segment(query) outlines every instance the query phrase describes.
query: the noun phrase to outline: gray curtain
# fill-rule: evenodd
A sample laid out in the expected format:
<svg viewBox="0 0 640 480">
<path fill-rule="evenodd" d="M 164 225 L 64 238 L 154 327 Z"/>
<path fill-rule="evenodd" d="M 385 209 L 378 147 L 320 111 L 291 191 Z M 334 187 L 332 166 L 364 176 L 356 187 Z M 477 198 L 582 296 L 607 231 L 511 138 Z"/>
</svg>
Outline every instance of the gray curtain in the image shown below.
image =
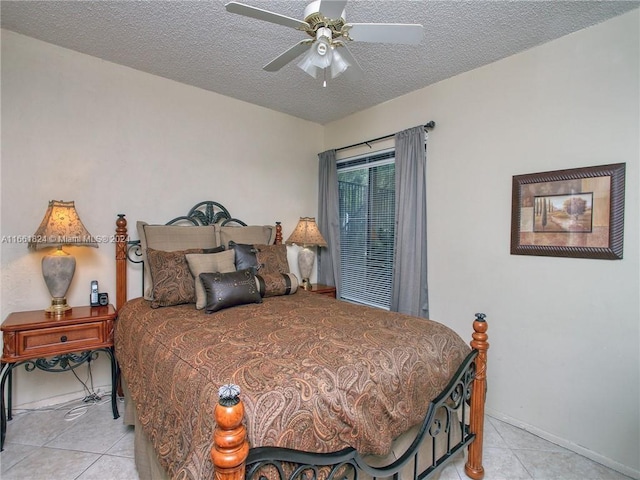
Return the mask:
<svg viewBox="0 0 640 480">
<path fill-rule="evenodd" d="M 328 245 L 326 248 L 318 248 L 317 256 L 318 260 L 318 283 L 336 286 L 337 298 L 340 298 L 341 285 L 340 264 L 340 225 L 338 179 L 337 175 L 336 150 L 329 150 L 319 154 L 319 184 L 318 207 L 318 226 Z"/>
<path fill-rule="evenodd" d="M 419 126 L 399 132 L 395 135 L 396 215 L 396 227 L 394 243 L 395 254 L 392 287 L 391 310 L 427 318 L 429 314 L 427 275 L 426 186 L 426 150 L 425 146 L 426 136 L 424 126 Z"/>
</svg>

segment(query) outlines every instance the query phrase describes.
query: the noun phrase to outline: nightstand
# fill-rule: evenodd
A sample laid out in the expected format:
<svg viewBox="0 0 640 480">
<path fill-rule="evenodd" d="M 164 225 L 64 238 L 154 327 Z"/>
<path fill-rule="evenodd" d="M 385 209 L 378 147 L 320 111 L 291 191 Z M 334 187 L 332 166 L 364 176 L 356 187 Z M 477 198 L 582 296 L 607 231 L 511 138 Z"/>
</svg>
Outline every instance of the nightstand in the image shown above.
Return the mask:
<svg viewBox="0 0 640 480">
<path fill-rule="evenodd" d="M 331 286 L 319 284 L 312 284 L 310 292 L 319 294 L 327 296 L 336 299 L 336 286 Z"/>
<path fill-rule="evenodd" d="M 1 359 L 0 394 L 0 418 L 1 422 L 0 443 L 0 452 L 3 448 L 6 432 L 7 421 L 12 419 L 12 371 L 23 364 L 28 372 L 38 369 L 48 372 L 60 372 L 72 370 L 84 363 L 94 361 L 102 351 L 110 358 L 112 379 L 112 388 L 111 401 L 114 420 L 119 417 L 116 392 L 117 370 L 113 344 L 114 326 L 117 314 L 113 305 L 94 307 L 74 307 L 60 316 L 52 315 L 42 310 L 11 313 L 0 326 L 3 336 L 3 351 Z M 7 380 L 8 384 L 6 412 L 4 399 Z"/>
</svg>

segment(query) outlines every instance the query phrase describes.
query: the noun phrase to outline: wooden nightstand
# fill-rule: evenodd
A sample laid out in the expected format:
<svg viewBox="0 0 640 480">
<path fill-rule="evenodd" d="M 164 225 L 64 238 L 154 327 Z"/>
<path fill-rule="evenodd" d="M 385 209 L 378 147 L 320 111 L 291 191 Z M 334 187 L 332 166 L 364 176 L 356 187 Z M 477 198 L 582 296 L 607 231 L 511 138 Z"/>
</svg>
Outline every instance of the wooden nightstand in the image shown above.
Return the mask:
<svg viewBox="0 0 640 480">
<path fill-rule="evenodd" d="M 319 284 L 312 284 L 310 292 L 319 294 L 327 296 L 336 299 L 336 286 L 331 286 Z"/>
<path fill-rule="evenodd" d="M 6 421 L 12 419 L 12 370 L 23 364 L 27 372 L 37 369 L 49 372 L 59 372 L 71 370 L 86 362 L 94 361 L 101 351 L 106 353 L 110 359 L 112 378 L 112 410 L 114 419 L 119 417 L 116 392 L 117 370 L 113 344 L 114 326 L 117 314 L 113 305 L 95 307 L 83 306 L 73 308 L 61 316 L 54 316 L 42 310 L 11 313 L 0 326 L 3 336 L 3 351 L 1 359 L 0 395 L 0 418 L 1 422 L 0 449 L 2 451 L 6 434 Z M 7 405 L 5 410 L 5 386 L 8 379 Z"/>
</svg>

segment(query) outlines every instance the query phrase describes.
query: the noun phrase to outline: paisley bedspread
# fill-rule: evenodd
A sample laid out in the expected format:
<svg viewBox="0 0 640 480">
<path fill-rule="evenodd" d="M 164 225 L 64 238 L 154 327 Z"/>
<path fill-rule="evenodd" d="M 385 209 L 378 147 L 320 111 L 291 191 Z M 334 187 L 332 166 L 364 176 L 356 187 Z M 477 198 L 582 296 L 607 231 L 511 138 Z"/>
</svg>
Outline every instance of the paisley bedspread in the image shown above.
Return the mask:
<svg viewBox="0 0 640 480">
<path fill-rule="evenodd" d="M 119 312 L 115 335 L 116 356 L 129 389 L 144 431 L 154 446 L 160 461 L 171 477 L 188 479 L 213 478 L 213 466 L 209 457 L 214 427 L 213 413 L 219 386 L 228 383 L 239 384 L 245 407 L 246 425 L 251 446 L 278 446 L 318 452 L 329 452 L 352 446 L 362 453 L 386 454 L 394 438 L 422 420 L 430 400 L 442 390 L 470 349 L 456 333 L 440 323 L 339 301 L 304 291 L 292 295 L 265 298 L 263 303 L 233 307 L 208 315 L 190 305 L 151 309 L 148 302 L 140 298 L 129 301 Z"/>
</svg>

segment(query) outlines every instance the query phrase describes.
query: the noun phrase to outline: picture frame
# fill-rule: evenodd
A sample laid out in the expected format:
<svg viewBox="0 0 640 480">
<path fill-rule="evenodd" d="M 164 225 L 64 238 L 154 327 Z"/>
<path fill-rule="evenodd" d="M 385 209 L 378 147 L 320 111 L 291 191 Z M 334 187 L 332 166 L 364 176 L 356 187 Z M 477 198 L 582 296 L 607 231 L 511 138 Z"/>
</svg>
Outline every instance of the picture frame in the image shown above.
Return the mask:
<svg viewBox="0 0 640 480">
<path fill-rule="evenodd" d="M 623 259 L 625 176 L 626 163 L 612 164 L 513 176 L 512 191 L 511 254 L 600 259 Z"/>
</svg>

